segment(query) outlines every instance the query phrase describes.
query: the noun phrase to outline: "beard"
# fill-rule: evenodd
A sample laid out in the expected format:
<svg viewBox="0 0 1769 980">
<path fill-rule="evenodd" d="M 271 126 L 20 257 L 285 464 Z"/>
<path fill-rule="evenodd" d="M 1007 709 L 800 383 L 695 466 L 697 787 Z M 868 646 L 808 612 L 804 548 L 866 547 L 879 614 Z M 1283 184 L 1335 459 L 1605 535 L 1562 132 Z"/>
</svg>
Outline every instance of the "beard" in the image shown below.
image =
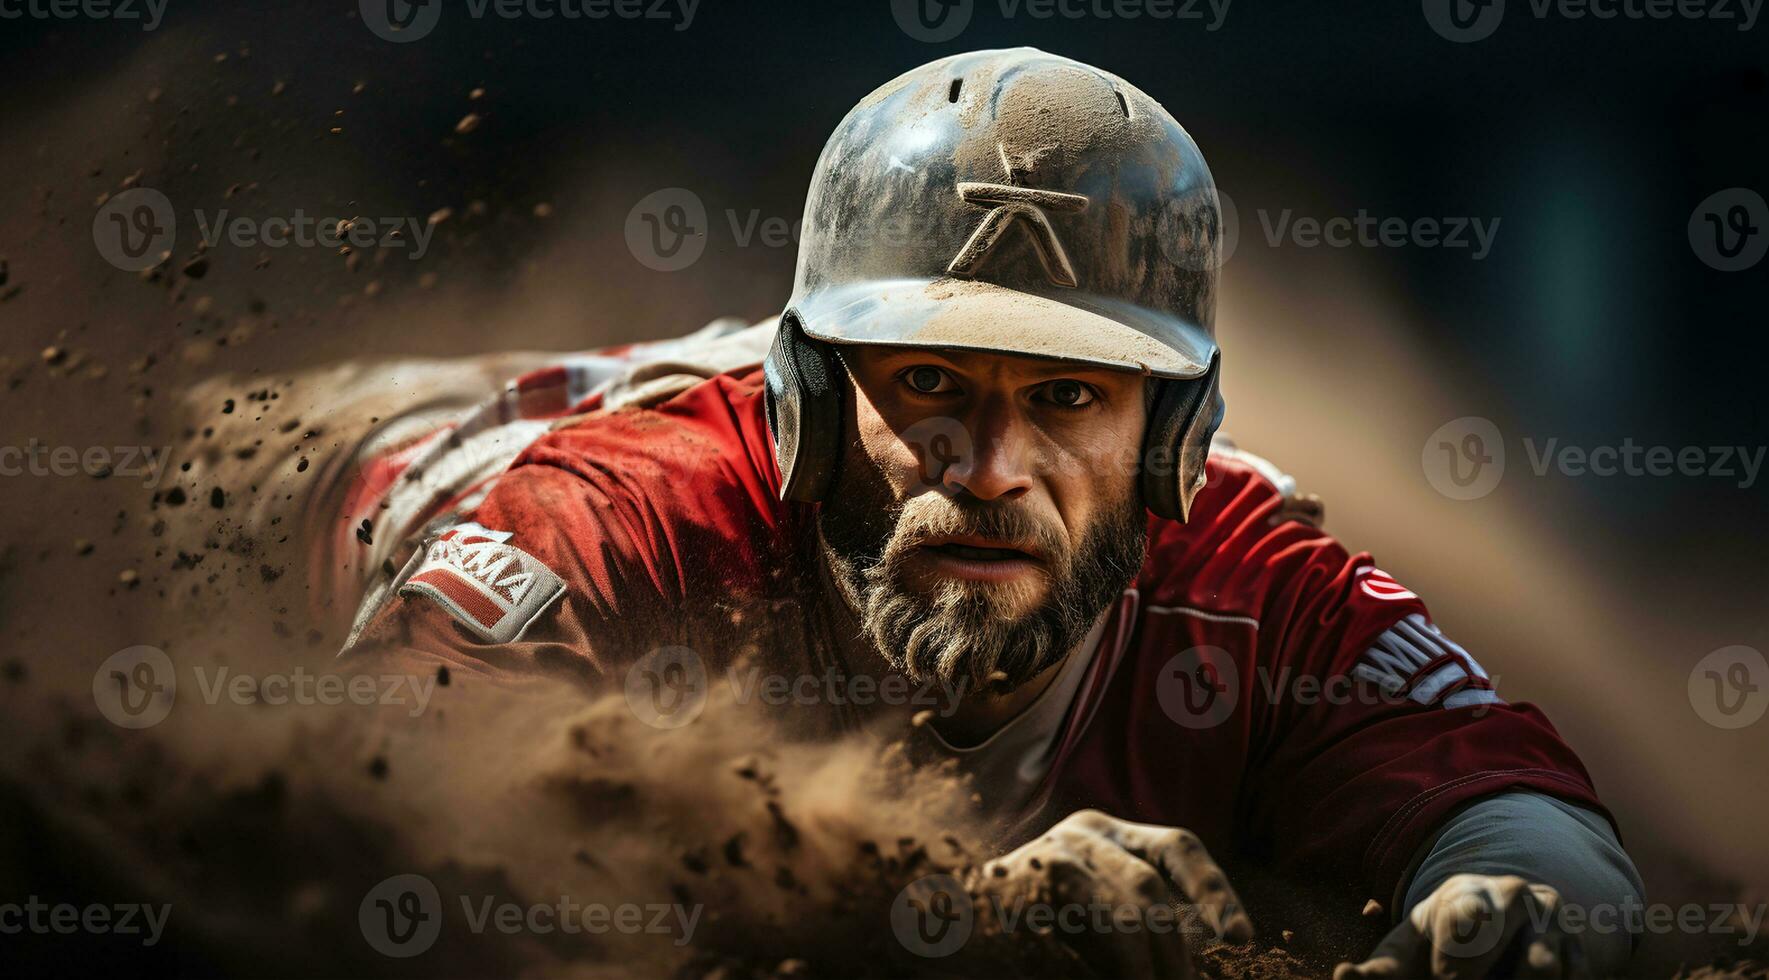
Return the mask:
<svg viewBox="0 0 1769 980">
<path fill-rule="evenodd" d="M 836 582 L 859 618 L 861 633 L 889 665 L 915 682 L 1010 691 L 1050 668 L 1081 643 L 1106 607 L 1121 595 L 1141 567 L 1146 551 L 1146 520 L 1138 495 L 1131 492 L 1092 523 L 1076 547 L 1058 530 L 1013 502 L 983 500 L 965 493 L 925 492 L 904 501 L 895 500 L 884 474 L 862 453 L 863 465 L 844 467 L 817 517 L 823 549 Z M 947 535 L 978 535 L 1043 557 L 1040 572 L 1047 590 L 1038 598 L 1036 578 L 1004 584 L 941 578 L 930 590 L 919 591 L 912 585 L 910 564 L 923 543 Z"/>
</svg>

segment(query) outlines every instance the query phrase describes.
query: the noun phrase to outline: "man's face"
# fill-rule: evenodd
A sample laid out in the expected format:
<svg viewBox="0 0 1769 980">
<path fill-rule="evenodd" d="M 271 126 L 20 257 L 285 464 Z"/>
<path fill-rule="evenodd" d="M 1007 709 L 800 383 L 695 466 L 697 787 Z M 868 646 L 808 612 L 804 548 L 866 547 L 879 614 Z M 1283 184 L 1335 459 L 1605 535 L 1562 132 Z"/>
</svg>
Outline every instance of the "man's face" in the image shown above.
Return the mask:
<svg viewBox="0 0 1769 980">
<path fill-rule="evenodd" d="M 1022 356 L 877 346 L 845 346 L 838 349 L 853 383 L 846 431 L 853 434 L 818 522 L 831 566 L 871 641 L 888 661 L 914 679 L 982 685 L 996 672 L 995 689 L 1014 688 L 1059 662 L 1140 569 L 1146 543 L 1146 525 L 1134 468 L 1145 425 L 1144 380 L 1135 374 Z"/>
</svg>

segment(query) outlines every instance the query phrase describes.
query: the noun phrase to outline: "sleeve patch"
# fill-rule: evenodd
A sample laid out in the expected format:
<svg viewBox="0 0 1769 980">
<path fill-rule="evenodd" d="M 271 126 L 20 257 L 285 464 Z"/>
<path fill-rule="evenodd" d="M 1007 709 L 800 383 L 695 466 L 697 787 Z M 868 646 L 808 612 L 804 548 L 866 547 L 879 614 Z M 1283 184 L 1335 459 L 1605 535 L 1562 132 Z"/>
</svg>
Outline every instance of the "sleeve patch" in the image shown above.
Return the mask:
<svg viewBox="0 0 1769 980">
<path fill-rule="evenodd" d="M 1403 586 L 1387 573 L 1373 566 L 1364 566 L 1357 571 L 1358 586 L 1362 593 L 1372 598 L 1383 601 L 1402 601 L 1419 599 L 1417 594 Z"/>
<path fill-rule="evenodd" d="M 1413 613 L 1380 635 L 1352 669 L 1353 676 L 1377 684 L 1388 696 L 1409 698 L 1423 706 L 1437 705 L 1446 708 L 1505 703 L 1499 698 L 1486 671 L 1464 650 L 1421 614 Z"/>
<path fill-rule="evenodd" d="M 565 592 L 565 582 L 541 561 L 509 543 L 511 532 L 490 530 L 474 522 L 450 527 L 428 544 L 418 568 L 398 587 L 400 596 L 423 596 L 442 606 L 451 616 L 480 638 L 496 644 L 516 642 L 547 608 Z"/>
</svg>

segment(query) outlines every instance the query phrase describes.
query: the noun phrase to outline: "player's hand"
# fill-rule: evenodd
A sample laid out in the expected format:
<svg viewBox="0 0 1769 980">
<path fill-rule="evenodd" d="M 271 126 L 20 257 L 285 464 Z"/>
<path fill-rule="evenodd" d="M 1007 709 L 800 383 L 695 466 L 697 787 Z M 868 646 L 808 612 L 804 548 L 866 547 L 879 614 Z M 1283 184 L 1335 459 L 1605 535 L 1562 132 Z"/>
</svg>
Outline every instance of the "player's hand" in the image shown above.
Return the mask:
<svg viewBox="0 0 1769 980">
<path fill-rule="evenodd" d="M 1128 822 L 1091 809 L 1070 814 L 1041 837 L 981 867 L 970 890 L 1000 904 L 1001 908 L 1023 910 L 1042 903 L 1059 910 L 1074 907 L 1142 910 L 1138 926 L 1098 928 L 1095 916 L 1076 917 L 1088 926 L 1082 929 L 1056 928 L 1051 935 L 1069 945 L 1102 975 L 1192 979 L 1194 974 L 1177 918 L 1165 906 L 1177 897 L 1192 904 L 1216 935 L 1230 942 L 1245 942 L 1253 936 L 1253 927 L 1234 890 L 1195 834 L 1182 829 Z M 1149 922 L 1165 922 L 1166 927 L 1147 928 Z M 1147 909 L 1161 905 L 1151 917 Z"/>
<path fill-rule="evenodd" d="M 1566 933 L 1559 924 L 1560 895 L 1553 888 L 1517 877 L 1460 874 L 1446 880 L 1383 939 L 1369 959 L 1360 964 L 1340 963 L 1333 980 L 1356 978 L 1423 978 L 1465 980 L 1490 977 L 1545 978 L 1588 978 L 1577 936 Z"/>
</svg>

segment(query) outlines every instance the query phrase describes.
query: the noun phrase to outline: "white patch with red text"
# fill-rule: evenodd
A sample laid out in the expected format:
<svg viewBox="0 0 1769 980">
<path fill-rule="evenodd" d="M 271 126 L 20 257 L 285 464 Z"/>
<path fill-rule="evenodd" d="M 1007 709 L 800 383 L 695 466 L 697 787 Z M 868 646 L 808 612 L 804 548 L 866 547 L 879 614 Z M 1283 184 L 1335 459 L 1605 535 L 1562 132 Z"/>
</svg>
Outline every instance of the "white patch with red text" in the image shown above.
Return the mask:
<svg viewBox="0 0 1769 980">
<path fill-rule="evenodd" d="M 1364 566 L 1356 574 L 1359 578 L 1359 588 L 1365 594 L 1378 600 L 1395 601 L 1418 599 L 1417 594 L 1401 585 L 1387 573 L 1373 566 Z"/>
<path fill-rule="evenodd" d="M 512 532 L 490 530 L 474 522 L 448 528 L 428 545 L 420 565 L 399 587 L 400 596 L 422 596 L 438 603 L 466 628 L 490 643 L 511 643 L 519 640 L 529 627 L 565 590 L 565 582 L 542 562 L 508 542 Z"/>
</svg>

